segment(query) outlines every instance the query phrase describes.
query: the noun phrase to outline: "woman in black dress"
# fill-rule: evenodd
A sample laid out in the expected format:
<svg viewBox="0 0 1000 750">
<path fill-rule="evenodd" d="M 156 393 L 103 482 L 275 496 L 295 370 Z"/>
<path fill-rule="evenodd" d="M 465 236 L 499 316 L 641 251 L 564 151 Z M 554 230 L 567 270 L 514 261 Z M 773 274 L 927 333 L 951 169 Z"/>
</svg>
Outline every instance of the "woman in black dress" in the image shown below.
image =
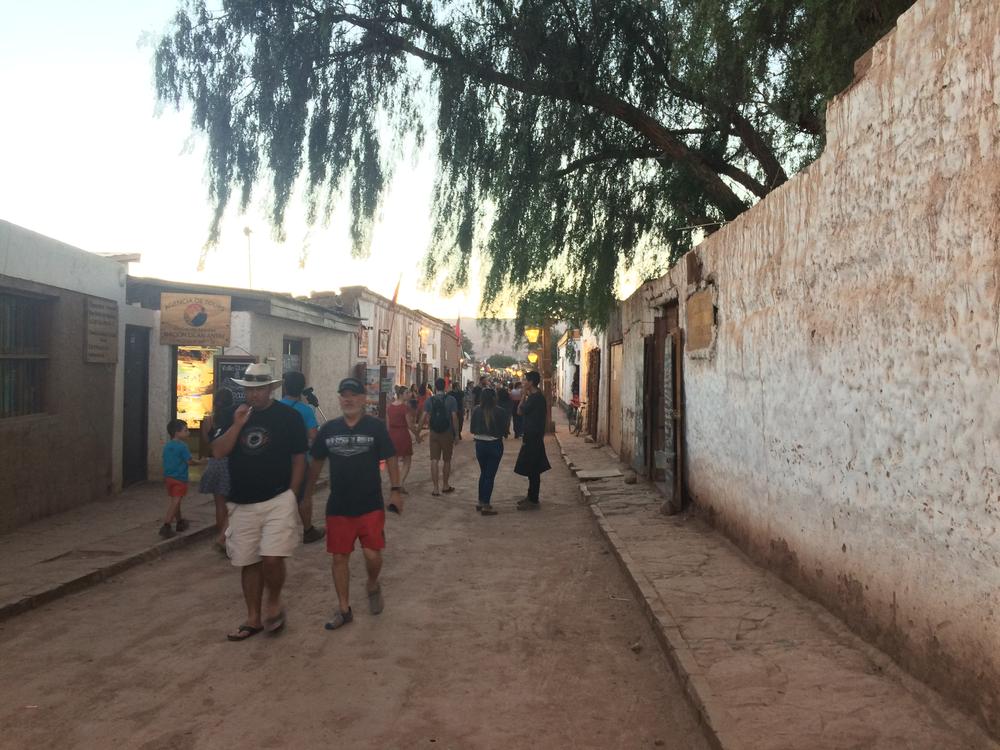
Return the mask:
<svg viewBox="0 0 1000 750">
<path fill-rule="evenodd" d="M 527 477 L 529 481 L 528 496 L 517 503 L 517 510 L 539 510 L 540 475 L 551 468 L 545 450 L 544 437 L 548 414 L 548 407 L 546 399 L 539 389 L 540 377 L 539 372 L 529 372 L 526 376 L 526 382 L 519 409 L 522 418 L 523 442 L 514 469 L 515 473 Z"/>
</svg>

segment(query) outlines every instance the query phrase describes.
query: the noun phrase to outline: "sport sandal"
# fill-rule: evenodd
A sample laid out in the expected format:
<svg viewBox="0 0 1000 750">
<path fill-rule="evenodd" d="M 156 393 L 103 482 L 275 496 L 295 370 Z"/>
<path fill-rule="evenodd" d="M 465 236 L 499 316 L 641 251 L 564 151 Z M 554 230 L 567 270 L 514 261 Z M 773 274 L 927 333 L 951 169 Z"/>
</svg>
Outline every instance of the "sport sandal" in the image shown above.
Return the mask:
<svg viewBox="0 0 1000 750">
<path fill-rule="evenodd" d="M 346 613 L 338 609 L 329 622 L 325 623 L 325 629 L 330 630 L 335 630 L 353 621 L 353 613 L 350 607 Z"/>
</svg>

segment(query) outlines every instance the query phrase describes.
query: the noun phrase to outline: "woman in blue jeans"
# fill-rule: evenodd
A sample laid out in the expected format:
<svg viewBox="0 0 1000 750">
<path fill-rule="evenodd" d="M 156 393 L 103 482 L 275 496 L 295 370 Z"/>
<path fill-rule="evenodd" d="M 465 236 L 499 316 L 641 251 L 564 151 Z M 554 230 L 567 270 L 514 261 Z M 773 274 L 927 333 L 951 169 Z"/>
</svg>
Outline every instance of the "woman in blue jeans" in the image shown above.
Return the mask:
<svg viewBox="0 0 1000 750">
<path fill-rule="evenodd" d="M 484 516 L 496 515 L 497 511 L 491 506 L 491 498 L 496 474 L 503 456 L 504 449 L 503 440 L 509 429 L 510 413 L 496 404 L 496 392 L 492 389 L 484 388 L 480 396 L 480 405 L 473 410 L 469 426 L 475 442 L 476 456 L 479 463 L 481 472 L 479 481 L 477 509 Z"/>
</svg>

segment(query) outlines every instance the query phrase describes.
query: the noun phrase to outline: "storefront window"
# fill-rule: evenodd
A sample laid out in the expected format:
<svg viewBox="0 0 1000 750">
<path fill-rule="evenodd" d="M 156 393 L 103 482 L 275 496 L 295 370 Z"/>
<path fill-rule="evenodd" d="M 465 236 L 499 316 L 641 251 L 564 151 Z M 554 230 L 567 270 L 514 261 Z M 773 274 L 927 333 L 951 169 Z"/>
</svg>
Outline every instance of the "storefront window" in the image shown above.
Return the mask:
<svg viewBox="0 0 1000 750">
<path fill-rule="evenodd" d="M 302 368 L 302 340 L 285 338 L 283 342 L 282 374 L 291 371 L 304 372 Z"/>
<path fill-rule="evenodd" d="M 186 422 L 190 430 L 199 429 L 204 416 L 212 411 L 212 400 L 214 388 L 214 364 L 218 350 L 213 348 L 191 347 L 177 347 L 176 396 L 176 410 L 177 418 Z"/>
</svg>

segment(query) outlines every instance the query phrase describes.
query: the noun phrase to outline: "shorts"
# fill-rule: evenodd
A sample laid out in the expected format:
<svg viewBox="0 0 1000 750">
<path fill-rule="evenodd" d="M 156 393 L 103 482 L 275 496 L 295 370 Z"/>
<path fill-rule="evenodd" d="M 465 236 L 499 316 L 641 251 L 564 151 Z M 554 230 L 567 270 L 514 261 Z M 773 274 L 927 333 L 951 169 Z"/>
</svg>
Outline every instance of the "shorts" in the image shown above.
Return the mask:
<svg viewBox="0 0 1000 750">
<path fill-rule="evenodd" d="M 373 550 L 382 550 L 386 547 L 384 530 L 385 520 L 385 510 L 377 510 L 358 516 L 326 516 L 326 544 L 328 553 L 345 555 L 353 552 L 355 539 L 360 540 L 362 548 Z"/>
<path fill-rule="evenodd" d="M 442 460 L 450 462 L 452 458 L 454 445 L 454 436 L 450 429 L 443 433 L 437 433 L 432 430 L 429 434 L 430 458 L 433 461 Z"/>
<path fill-rule="evenodd" d="M 296 498 L 293 490 L 287 490 L 277 496 L 263 502 L 248 504 L 227 503 L 229 523 L 226 533 L 226 549 L 233 566 L 242 567 L 260 562 L 262 557 L 289 557 L 299 542 L 301 533 Z"/>
<path fill-rule="evenodd" d="M 169 477 L 165 477 L 165 483 L 168 496 L 172 498 L 182 498 L 186 496 L 188 488 L 188 482 L 179 480 Z"/>
</svg>

